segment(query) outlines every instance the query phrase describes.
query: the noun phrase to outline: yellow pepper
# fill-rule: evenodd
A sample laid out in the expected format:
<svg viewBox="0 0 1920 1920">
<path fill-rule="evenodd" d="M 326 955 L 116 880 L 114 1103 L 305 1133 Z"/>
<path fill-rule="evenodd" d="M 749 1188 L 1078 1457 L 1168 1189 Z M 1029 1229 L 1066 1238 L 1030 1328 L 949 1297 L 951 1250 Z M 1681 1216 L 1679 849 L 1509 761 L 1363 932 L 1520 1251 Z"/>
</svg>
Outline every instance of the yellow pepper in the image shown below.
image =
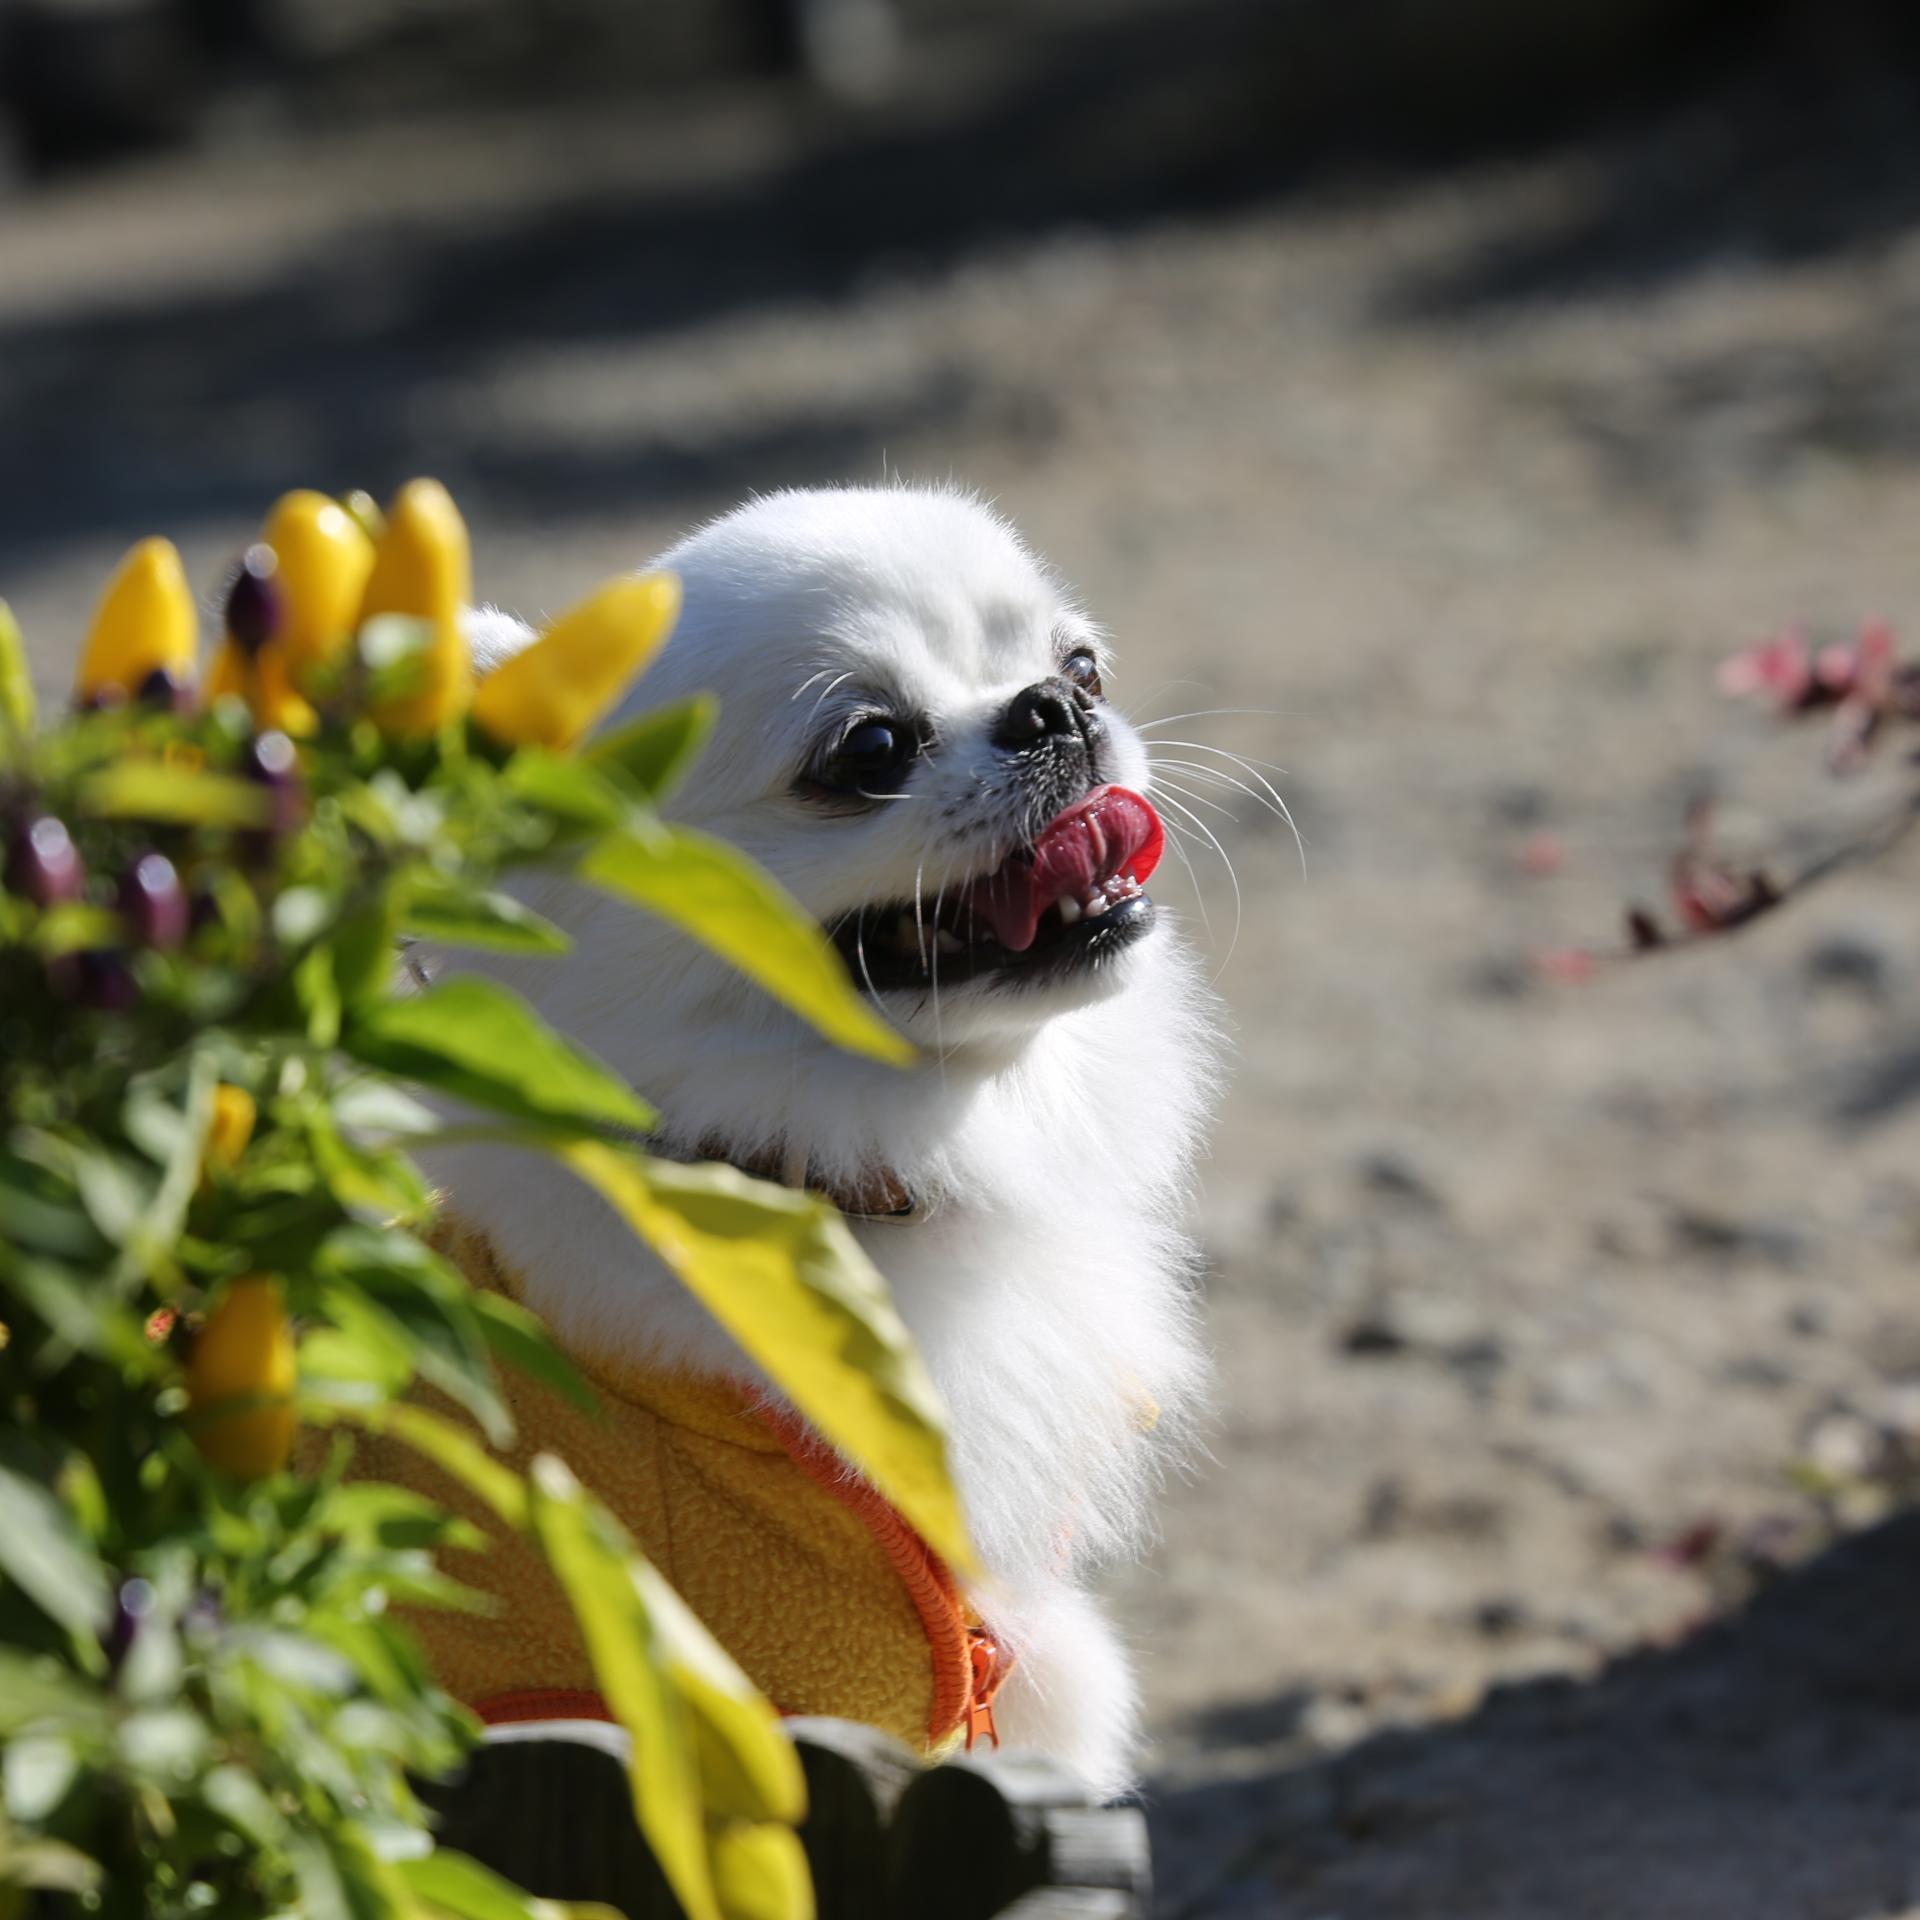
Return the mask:
<svg viewBox="0 0 1920 1920">
<path fill-rule="evenodd" d="M 268 643 L 254 662 L 249 701 L 256 727 L 262 731 L 277 729 L 298 739 L 317 732 L 320 718 L 313 707 L 292 685 L 292 668 L 280 640 Z"/>
<path fill-rule="evenodd" d="M 245 1089 L 229 1083 L 219 1083 L 214 1090 L 212 1115 L 204 1155 L 206 1164 L 223 1172 L 232 1171 L 250 1142 L 257 1117 L 256 1102 Z"/>
<path fill-rule="evenodd" d="M 246 698 L 250 678 L 250 663 L 237 645 L 229 638 L 222 642 L 212 661 L 203 688 L 204 698 L 208 706 L 225 697 Z"/>
<path fill-rule="evenodd" d="M 82 700 L 115 685 L 130 695 L 138 693 L 149 676 L 162 669 L 182 683 L 192 676 L 198 643 L 196 609 L 178 551 L 171 542 L 158 537 L 145 539 L 131 549 L 108 584 L 89 633 L 76 688 Z"/>
<path fill-rule="evenodd" d="M 236 697 L 247 700 L 257 729 L 277 729 L 297 738 L 309 736 L 318 730 L 319 717 L 313 707 L 290 684 L 289 666 L 277 640 L 265 647 L 252 661 L 230 636 L 215 655 L 203 689 L 208 706 L 221 698 Z"/>
<path fill-rule="evenodd" d="M 471 596 L 471 563 L 467 527 L 446 490 L 437 480 L 415 479 L 402 488 L 394 500 L 359 610 L 359 626 L 379 615 L 398 614 L 429 622 L 431 641 L 415 663 L 417 678 L 409 691 L 374 708 L 372 717 L 384 732 L 405 735 L 432 734 L 462 711 L 472 696 L 471 668 L 462 620 Z"/>
<path fill-rule="evenodd" d="M 190 1433 L 201 1454 L 219 1471 L 242 1478 L 255 1478 L 278 1471 L 288 1459 L 294 1428 L 293 1394 L 297 1369 L 296 1346 L 279 1281 L 255 1274 L 230 1285 L 199 1330 L 186 1366 Z"/>
<path fill-rule="evenodd" d="M 275 579 L 282 601 L 282 622 L 272 646 L 284 655 L 287 678 L 293 688 L 304 686 L 309 671 L 335 657 L 351 636 L 374 563 L 375 544 L 347 508 L 322 493 L 302 489 L 285 494 L 271 511 L 260 537 L 278 558 Z"/>
<path fill-rule="evenodd" d="M 512 745 L 533 744 L 555 750 L 567 750 L 590 731 L 664 642 L 680 609 L 681 593 L 676 577 L 662 573 L 612 581 L 558 620 L 540 638 L 482 679 L 474 692 L 473 719 L 498 740 Z"/>
</svg>

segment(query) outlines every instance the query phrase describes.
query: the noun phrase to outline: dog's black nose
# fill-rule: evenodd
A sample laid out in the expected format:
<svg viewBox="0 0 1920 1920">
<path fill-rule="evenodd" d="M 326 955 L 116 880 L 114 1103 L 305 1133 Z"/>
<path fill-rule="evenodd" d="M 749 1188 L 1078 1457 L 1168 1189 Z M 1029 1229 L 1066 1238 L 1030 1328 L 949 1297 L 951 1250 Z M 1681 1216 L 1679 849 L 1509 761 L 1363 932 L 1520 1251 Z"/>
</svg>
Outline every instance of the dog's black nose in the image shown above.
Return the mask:
<svg viewBox="0 0 1920 1920">
<path fill-rule="evenodd" d="M 1031 748 L 1055 736 L 1077 739 L 1084 737 L 1079 715 L 1066 687 L 1052 680 L 1035 683 L 1012 697 L 993 734 L 994 745 L 1009 749 Z"/>
</svg>

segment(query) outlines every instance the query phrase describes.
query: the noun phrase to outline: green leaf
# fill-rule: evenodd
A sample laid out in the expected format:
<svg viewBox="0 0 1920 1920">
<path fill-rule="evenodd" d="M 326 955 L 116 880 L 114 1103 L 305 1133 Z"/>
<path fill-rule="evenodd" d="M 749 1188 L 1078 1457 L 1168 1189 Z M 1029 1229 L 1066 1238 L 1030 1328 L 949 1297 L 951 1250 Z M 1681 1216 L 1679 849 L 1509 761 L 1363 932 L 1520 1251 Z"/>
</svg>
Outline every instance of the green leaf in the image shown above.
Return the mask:
<svg viewBox="0 0 1920 1920">
<path fill-rule="evenodd" d="M 946 1563 L 964 1576 L 975 1565 L 945 1453 L 943 1409 L 884 1285 L 835 1209 L 810 1195 L 753 1180 L 725 1165 L 682 1166 L 579 1140 L 554 1150 L 630 1223 L 838 1452 L 862 1471 Z"/>
<path fill-rule="evenodd" d="M 445 945 L 521 953 L 557 955 L 568 951 L 572 943 L 559 928 L 508 894 L 475 887 L 444 875 L 430 874 L 412 883 L 402 908 L 401 923 L 403 930 Z"/>
<path fill-rule="evenodd" d="M 0 1153 L 0 1239 L 55 1255 L 96 1262 L 107 1258 L 110 1244 L 92 1224 L 73 1187 L 46 1168 Z"/>
<path fill-rule="evenodd" d="M 314 1263 L 316 1271 L 329 1282 L 325 1295 L 330 1310 L 344 1320 L 349 1300 L 380 1317 L 393 1333 L 412 1368 L 429 1383 L 467 1409 L 495 1448 L 511 1444 L 514 1425 L 499 1394 L 472 1289 L 459 1273 L 409 1234 L 357 1224 L 335 1231 L 321 1247 Z"/>
<path fill-rule="evenodd" d="M 534 1460 L 528 1482 L 531 1527 L 570 1604 L 604 1700 L 631 1738 L 629 1777 L 636 1818 L 656 1861 L 691 1920 L 724 1920 L 710 1879 L 697 1752 L 690 1710 L 668 1672 L 666 1652 L 621 1542 L 562 1462 L 544 1453 Z"/>
<path fill-rule="evenodd" d="M 655 1116 L 631 1088 L 548 1026 L 524 1001 L 498 984 L 462 975 L 412 997 L 380 1003 L 357 1013 L 342 1039 L 346 1052 L 382 1071 L 444 1091 L 476 1105 L 538 1122 L 595 1130 L 615 1127 L 646 1132 Z"/>
<path fill-rule="evenodd" d="M 628 797 L 607 777 L 582 760 L 534 747 L 525 747 L 516 752 L 502 771 L 502 781 L 510 793 L 569 826 L 602 829 L 621 826 L 633 811 Z"/>
<path fill-rule="evenodd" d="M 892 1065 L 908 1065 L 915 1050 L 861 999 L 825 931 L 764 872 L 723 843 L 685 829 L 653 824 L 644 831 L 612 832 L 593 843 L 577 867 L 582 879 L 655 912 L 715 952 L 838 1045 Z"/>
<path fill-rule="evenodd" d="M 97 818 L 119 818 L 238 829 L 266 827 L 272 823 L 273 796 L 261 786 L 244 779 L 159 761 L 129 759 L 114 763 L 89 776 L 79 787 L 79 810 Z"/>
<path fill-rule="evenodd" d="M 61 1841 L 43 1838 L 21 1838 L 0 1828 L 0 1886 L 71 1895 L 95 1895 L 103 1879 L 103 1869 L 92 1858 Z"/>
<path fill-rule="evenodd" d="M 0 1460 L 0 1570 L 48 1616 L 76 1635 L 96 1636 L 106 1625 L 111 1607 L 110 1586 L 105 1570 L 82 1535 L 73 1516 L 48 1485 L 24 1472 L 18 1446 L 8 1445 L 8 1460 Z"/>
<path fill-rule="evenodd" d="M 0 601 L 0 733 L 10 733 L 20 742 L 33 733 L 36 719 L 35 701 L 24 641 L 15 617 L 4 601 Z"/>
<path fill-rule="evenodd" d="M 432 1110 L 382 1078 L 364 1074 L 334 1089 L 331 1095 L 333 1117 L 338 1126 L 354 1134 L 401 1136 L 428 1134 L 438 1129 L 441 1120 Z"/>
<path fill-rule="evenodd" d="M 631 785 L 646 798 L 656 803 L 676 786 L 708 740 L 719 711 L 718 698 L 707 692 L 653 710 L 597 739 L 584 756 L 589 765 Z"/>
<path fill-rule="evenodd" d="M 43 1319 L 56 1339 L 74 1349 L 111 1358 L 136 1374 L 157 1371 L 155 1351 L 144 1337 L 142 1318 L 100 1287 L 91 1277 L 84 1281 L 71 1271 L 46 1260 L 8 1257 L 11 1251 L 4 1246 L 4 1223 L 0 1223 L 0 1273 L 9 1288 Z"/>
<path fill-rule="evenodd" d="M 10 1735 L 28 1726 L 60 1724 L 92 1732 L 107 1725 L 106 1700 L 68 1667 L 50 1655 L 30 1655 L 18 1649 L 0 1646 L 0 1735 Z"/>
<path fill-rule="evenodd" d="M 519 1303 L 486 1289 L 475 1288 L 470 1299 L 482 1335 L 497 1360 L 539 1382 L 585 1412 L 596 1413 L 599 1403 L 590 1387 L 536 1316 Z"/>
<path fill-rule="evenodd" d="M 303 1377 L 299 1405 L 302 1418 L 317 1426 L 350 1425 L 406 1443 L 470 1489 L 505 1524 L 518 1530 L 527 1524 L 527 1492 L 519 1476 L 490 1457 L 467 1432 L 426 1409 L 404 1402 L 380 1406 L 359 1405 L 310 1390 L 310 1384 Z"/>
<path fill-rule="evenodd" d="M 528 1895 L 468 1856 L 444 1849 L 438 1849 L 424 1858 L 397 1863 L 397 1871 L 410 1890 L 432 1908 L 462 1920 L 560 1920 L 564 1914 L 581 1920 L 604 1915 L 606 1920 L 620 1920 L 609 1908 L 595 1904 L 562 1904 Z"/>
<path fill-rule="evenodd" d="M 8 1814 L 23 1823 L 38 1824 L 50 1816 L 65 1798 L 79 1770 L 80 1758 L 70 1740 L 54 1735 L 28 1735 L 9 1741 L 0 1755 L 0 1778 Z"/>
<path fill-rule="evenodd" d="M 403 1552 L 446 1545 L 464 1551 L 482 1551 L 487 1537 L 469 1522 L 447 1512 L 423 1493 L 377 1481 L 354 1481 L 332 1488 L 325 1502 L 325 1525 L 353 1544 Z"/>
<path fill-rule="evenodd" d="M 211 1810 L 261 1848 L 281 1845 L 286 1833 L 286 1820 L 254 1775 L 240 1766 L 228 1764 L 210 1769 L 201 1784 L 201 1797 Z"/>
<path fill-rule="evenodd" d="M 201 1767 L 211 1747 L 211 1730 L 197 1712 L 185 1706 L 148 1708 L 129 1715 L 118 1724 L 117 1734 L 120 1757 L 128 1769 L 177 1783 Z"/>
</svg>

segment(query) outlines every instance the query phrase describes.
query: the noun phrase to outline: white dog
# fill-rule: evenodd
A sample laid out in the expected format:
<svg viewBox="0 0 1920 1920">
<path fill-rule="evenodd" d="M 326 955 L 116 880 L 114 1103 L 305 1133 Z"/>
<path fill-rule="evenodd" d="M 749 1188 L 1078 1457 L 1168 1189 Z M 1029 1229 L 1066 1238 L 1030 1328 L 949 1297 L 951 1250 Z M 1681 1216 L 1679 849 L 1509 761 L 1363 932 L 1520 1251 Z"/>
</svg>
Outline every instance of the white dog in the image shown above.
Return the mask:
<svg viewBox="0 0 1920 1920">
<path fill-rule="evenodd" d="M 854 975 L 922 1053 L 905 1072 L 841 1053 L 683 937 L 611 900 L 560 882 L 532 897 L 575 937 L 567 959 L 489 965 L 659 1106 L 667 1150 L 789 1170 L 835 1194 L 876 1195 L 854 1228 L 892 1290 L 950 1410 L 952 1459 L 988 1581 L 975 1602 L 1018 1659 L 997 1711 L 1006 1739 L 1050 1753 L 1104 1793 L 1129 1785 L 1137 1703 L 1127 1654 L 1085 1584 L 1092 1569 L 1141 1545 L 1162 1463 L 1179 1444 L 1201 1380 L 1182 1207 L 1217 1075 L 1211 1005 L 1192 962 L 1138 884 L 1159 848 L 1142 739 L 1105 699 L 1106 641 L 1002 519 L 960 493 L 896 488 L 781 493 L 731 512 L 660 557 L 686 589 L 681 626 L 630 700 L 634 711 L 706 688 L 720 695 L 719 727 L 670 811 L 753 855 L 834 933 Z M 531 1304 L 564 1340 L 734 1377 L 755 1373 L 729 1339 L 609 1215 L 537 1158 L 470 1155 L 444 1166 L 455 1206 L 527 1277 Z M 489 614 L 476 629 L 483 667 L 525 638 L 519 623 Z"/>
</svg>

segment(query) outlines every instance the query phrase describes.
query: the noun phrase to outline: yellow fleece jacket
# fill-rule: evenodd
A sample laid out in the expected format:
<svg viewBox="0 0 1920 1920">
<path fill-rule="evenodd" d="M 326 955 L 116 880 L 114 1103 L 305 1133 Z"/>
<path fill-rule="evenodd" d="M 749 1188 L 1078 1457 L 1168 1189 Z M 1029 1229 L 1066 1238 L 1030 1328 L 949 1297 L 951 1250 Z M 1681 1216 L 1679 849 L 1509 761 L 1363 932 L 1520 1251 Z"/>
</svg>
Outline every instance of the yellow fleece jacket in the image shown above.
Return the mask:
<svg viewBox="0 0 1920 1920">
<path fill-rule="evenodd" d="M 756 1408 L 745 1388 L 709 1378 L 609 1365 L 575 1354 L 601 1405 L 589 1415 L 518 1373 L 502 1380 L 518 1438 L 500 1457 L 522 1471 L 537 1452 L 554 1452 L 613 1510 L 649 1557 L 762 1691 L 786 1714 L 825 1714 L 880 1726 L 919 1750 L 937 1750 L 984 1724 L 1001 1666 L 942 1563 L 873 1490 L 798 1422 Z M 413 1487 L 474 1522 L 491 1537 L 485 1553 L 445 1552 L 444 1571 L 501 1603 L 491 1617 L 418 1609 L 409 1616 L 442 1685 L 489 1721 L 598 1713 L 596 1684 L 565 1598 L 536 1548 L 502 1526 L 465 1488 L 398 1441 L 369 1440 L 356 1458 L 355 1473 Z M 474 1283 L 518 1298 L 523 1290 L 483 1236 L 446 1222 L 436 1239 Z M 430 1394 L 440 1412 L 462 1418 Z"/>
</svg>

